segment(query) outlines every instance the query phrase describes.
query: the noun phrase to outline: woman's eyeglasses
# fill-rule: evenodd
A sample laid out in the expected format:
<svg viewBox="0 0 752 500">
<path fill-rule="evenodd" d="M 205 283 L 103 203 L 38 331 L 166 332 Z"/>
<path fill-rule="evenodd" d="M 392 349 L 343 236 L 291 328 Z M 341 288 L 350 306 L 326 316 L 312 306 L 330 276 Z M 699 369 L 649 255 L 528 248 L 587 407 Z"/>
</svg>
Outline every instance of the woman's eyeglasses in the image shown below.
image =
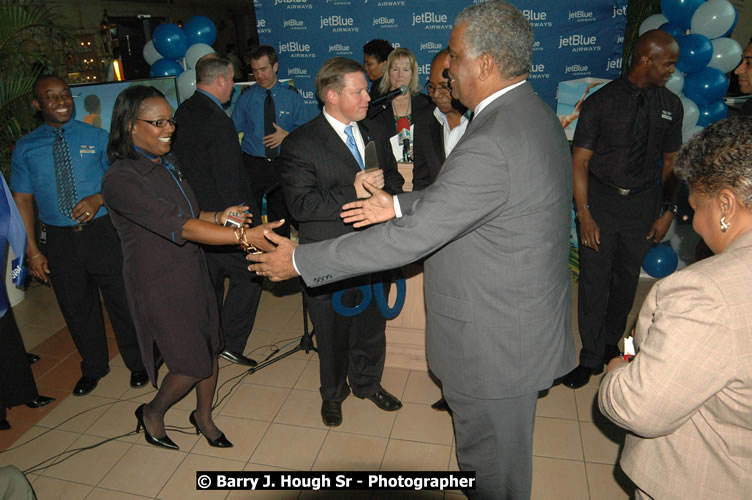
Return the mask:
<svg viewBox="0 0 752 500">
<path fill-rule="evenodd" d="M 424 89 L 429 93 L 444 91 L 451 91 L 451 87 L 448 85 L 443 83 L 439 85 L 434 84 L 429 81 L 424 85 Z"/>
<path fill-rule="evenodd" d="M 167 126 L 168 123 L 174 127 L 176 122 L 172 119 L 164 119 L 152 120 L 148 120 L 137 118 L 137 120 L 145 122 L 150 124 L 155 127 L 159 128 L 163 128 Z"/>
</svg>

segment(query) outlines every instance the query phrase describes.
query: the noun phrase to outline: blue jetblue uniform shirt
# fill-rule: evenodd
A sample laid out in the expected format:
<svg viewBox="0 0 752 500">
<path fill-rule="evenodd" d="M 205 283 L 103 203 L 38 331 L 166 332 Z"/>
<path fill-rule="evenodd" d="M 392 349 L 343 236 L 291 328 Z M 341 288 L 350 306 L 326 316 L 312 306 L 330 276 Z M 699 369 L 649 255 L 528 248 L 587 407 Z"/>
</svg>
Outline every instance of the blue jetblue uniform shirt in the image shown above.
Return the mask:
<svg viewBox="0 0 752 500">
<path fill-rule="evenodd" d="M 266 98 L 266 89 L 258 85 L 252 85 L 240 95 L 233 110 L 232 117 L 236 130 L 244 133 L 241 145 L 242 152 L 257 157 L 266 157 L 263 141 L 264 133 L 264 102 Z M 270 89 L 275 106 L 276 116 L 276 124 L 287 132 L 291 132 L 298 127 L 309 121 L 310 117 L 302 97 L 294 88 L 285 83 L 278 82 Z"/>
<path fill-rule="evenodd" d="M 60 212 L 58 204 L 56 177 L 53 155 L 53 144 L 56 129 L 45 123 L 19 140 L 16 144 L 11 161 L 11 191 L 20 193 L 33 194 L 37 205 L 40 219 L 43 223 L 54 226 L 76 226 L 77 222 Z M 107 154 L 108 133 L 104 130 L 77 120 L 72 119 L 63 125 L 63 134 L 69 149 L 78 198 L 77 202 L 86 197 L 100 192 L 102 179 L 109 166 Z M 99 218 L 108 212 L 103 204 L 93 218 Z"/>
</svg>

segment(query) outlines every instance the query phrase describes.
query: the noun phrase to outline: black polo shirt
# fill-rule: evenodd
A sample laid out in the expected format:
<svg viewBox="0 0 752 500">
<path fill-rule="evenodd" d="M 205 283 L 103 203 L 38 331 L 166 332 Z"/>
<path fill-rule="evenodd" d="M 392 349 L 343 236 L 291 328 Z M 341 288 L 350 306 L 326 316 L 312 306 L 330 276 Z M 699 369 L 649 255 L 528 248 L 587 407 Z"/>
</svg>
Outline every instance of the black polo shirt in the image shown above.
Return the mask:
<svg viewBox="0 0 752 500">
<path fill-rule="evenodd" d="M 682 129 L 683 109 L 680 99 L 668 89 L 653 86 L 642 89 L 623 76 L 606 85 L 585 100 L 578 121 L 574 138 L 574 145 L 594 152 L 588 166 L 589 173 L 602 182 L 624 188 L 641 188 L 660 178 L 663 154 L 677 151 L 682 143 Z M 649 134 L 644 164 L 634 166 L 631 170 L 627 169 L 630 148 L 634 135 L 634 124 L 639 96 L 642 91 L 648 110 Z"/>
</svg>

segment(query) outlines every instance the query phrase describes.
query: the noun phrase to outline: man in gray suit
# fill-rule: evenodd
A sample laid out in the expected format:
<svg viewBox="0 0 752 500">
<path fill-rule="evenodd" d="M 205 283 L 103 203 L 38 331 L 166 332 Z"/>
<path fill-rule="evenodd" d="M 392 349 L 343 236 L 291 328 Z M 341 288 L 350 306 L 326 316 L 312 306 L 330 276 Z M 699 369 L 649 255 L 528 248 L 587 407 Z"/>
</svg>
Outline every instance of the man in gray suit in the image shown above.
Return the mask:
<svg viewBox="0 0 752 500">
<path fill-rule="evenodd" d="M 276 235 L 267 236 L 279 246 L 273 253 L 249 256 L 253 271 L 276 280 L 300 274 L 309 286 L 316 286 L 364 273 L 400 266 L 427 256 L 424 279 L 427 320 L 426 346 L 429 365 L 442 383 L 445 398 L 452 409 L 460 469 L 477 472 L 477 489 L 465 492 L 472 498 L 529 498 L 532 481 L 532 438 L 537 395 L 575 365 L 571 326 L 571 293 L 567 267 L 572 187 L 569 147 L 556 115 L 536 95 L 526 79 L 531 64 L 533 36 L 529 23 L 515 7 L 504 2 L 491 1 L 466 8 L 458 17 L 450 38 L 450 79 L 453 95 L 474 112 L 474 119 L 446 161 L 435 183 L 422 191 L 391 196 L 373 188 L 373 197 L 346 205 L 346 221 L 356 221 L 356 227 L 394 217 L 386 223 L 332 240 L 297 247 Z"/>
</svg>

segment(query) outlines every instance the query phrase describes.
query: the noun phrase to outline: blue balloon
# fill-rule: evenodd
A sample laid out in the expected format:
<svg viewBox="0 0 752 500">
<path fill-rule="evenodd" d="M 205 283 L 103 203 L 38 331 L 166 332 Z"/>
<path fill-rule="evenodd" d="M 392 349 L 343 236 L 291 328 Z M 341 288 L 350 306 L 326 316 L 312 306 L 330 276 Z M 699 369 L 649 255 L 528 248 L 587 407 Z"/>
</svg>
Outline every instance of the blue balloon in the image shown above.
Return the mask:
<svg viewBox="0 0 752 500">
<path fill-rule="evenodd" d="M 163 58 L 156 61 L 150 68 L 150 76 L 153 77 L 179 76 L 184 71 L 182 67 L 179 63 L 171 59 Z"/>
<path fill-rule="evenodd" d="M 706 0 L 661 0 L 661 13 L 670 21 L 677 24 L 681 29 L 685 30 L 690 28 L 692 16 L 699 6 L 703 4 Z"/>
<path fill-rule="evenodd" d="M 183 28 L 188 38 L 189 46 L 199 43 L 203 43 L 211 46 L 216 41 L 216 27 L 212 20 L 205 16 L 193 16 L 186 21 Z"/>
<path fill-rule="evenodd" d="M 709 104 L 698 105 L 699 112 L 699 116 L 697 124 L 699 126 L 705 127 L 717 121 L 728 117 L 728 107 L 722 99 Z"/>
<path fill-rule="evenodd" d="M 166 23 L 158 26 L 152 34 L 152 39 L 154 46 L 163 57 L 169 59 L 179 59 L 183 57 L 188 47 L 188 39 L 183 30 L 176 25 L 171 23 Z"/>
<path fill-rule="evenodd" d="M 667 276 L 677 269 L 678 262 L 678 258 L 674 250 L 668 244 L 658 244 L 651 248 L 643 261 L 642 266 L 645 271 L 651 276 L 655 278 L 662 278 Z"/>
<path fill-rule="evenodd" d="M 684 30 L 677 24 L 673 22 L 669 21 L 661 25 L 658 29 L 662 30 L 672 36 L 673 38 L 678 40 L 680 37 L 684 35 Z"/>
<path fill-rule="evenodd" d="M 682 36 L 677 39 L 680 51 L 678 61 L 676 64 L 676 69 L 685 73 L 689 73 L 697 71 L 706 66 L 712 58 L 713 52 L 712 42 L 705 36 L 697 34 L 691 34 Z"/>
<path fill-rule="evenodd" d="M 722 98 L 726 93 L 728 89 L 728 79 L 724 73 L 716 68 L 706 66 L 698 71 L 685 75 L 683 91 L 685 96 L 695 102 L 698 106 L 710 104 Z"/>
</svg>

